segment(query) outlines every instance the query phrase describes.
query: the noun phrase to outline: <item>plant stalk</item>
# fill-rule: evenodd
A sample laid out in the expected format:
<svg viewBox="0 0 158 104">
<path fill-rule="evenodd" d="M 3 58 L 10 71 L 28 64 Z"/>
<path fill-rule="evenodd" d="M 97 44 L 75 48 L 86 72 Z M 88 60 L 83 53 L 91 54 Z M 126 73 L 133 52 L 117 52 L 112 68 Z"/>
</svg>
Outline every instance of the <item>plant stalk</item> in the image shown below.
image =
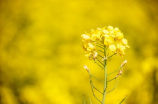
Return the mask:
<svg viewBox="0 0 158 104">
<path fill-rule="evenodd" d="M 104 63 L 104 83 L 105 81 L 104 85 L 103 94 L 102 104 L 105 104 L 106 91 L 107 85 L 107 67 L 106 63 L 107 65 L 106 61 L 107 61 L 105 58 Z M 104 55 L 106 58 L 106 46 L 104 46 Z"/>
</svg>

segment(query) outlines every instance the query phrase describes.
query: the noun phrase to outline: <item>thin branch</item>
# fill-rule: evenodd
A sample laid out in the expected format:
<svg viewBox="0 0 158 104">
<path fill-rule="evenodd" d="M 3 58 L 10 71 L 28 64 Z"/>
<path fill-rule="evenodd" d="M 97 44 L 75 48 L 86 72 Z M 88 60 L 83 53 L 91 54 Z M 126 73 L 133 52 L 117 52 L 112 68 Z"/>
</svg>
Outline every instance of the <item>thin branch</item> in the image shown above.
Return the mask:
<svg viewBox="0 0 158 104">
<path fill-rule="evenodd" d="M 106 53 L 108 53 L 110 49 L 107 47 L 106 49 Z"/>
<path fill-rule="evenodd" d="M 95 89 L 102 94 L 104 94 L 102 92 L 95 87 L 93 85 L 94 90 Z"/>
<path fill-rule="evenodd" d="M 99 79 L 95 77 L 91 74 L 90 73 L 90 77 L 91 83 L 94 89 L 95 89 L 102 94 L 104 94 L 102 92 L 95 87 L 94 86 L 92 82 L 91 77 L 92 76 L 98 80 L 104 83 L 104 82 Z"/>
<path fill-rule="evenodd" d="M 115 79 L 116 79 L 116 77 L 107 81 L 108 82 L 109 82 Z"/>
<path fill-rule="evenodd" d="M 108 57 L 108 59 L 117 54 L 116 53 L 112 54 L 112 55 Z"/>
<path fill-rule="evenodd" d="M 123 67 L 121 65 L 121 67 L 113 72 L 112 72 L 106 75 L 110 75 L 118 71 Z"/>
<path fill-rule="evenodd" d="M 95 95 L 93 89 L 93 83 L 92 85 L 91 75 L 90 77 L 90 83 L 93 95 L 100 103 L 102 103 Z"/>
<path fill-rule="evenodd" d="M 92 104 L 91 101 L 91 99 L 89 97 L 90 104 Z"/>
<path fill-rule="evenodd" d="M 98 58 L 97 60 L 104 66 L 104 65 Z"/>
<path fill-rule="evenodd" d="M 103 67 L 96 62 L 95 63 L 103 69 L 105 69 Z"/>
<path fill-rule="evenodd" d="M 103 53 L 105 53 L 103 51 L 99 50 L 97 51 L 99 51 Z"/>
<path fill-rule="evenodd" d="M 101 80 L 91 74 L 90 74 L 92 77 L 98 80 L 103 83 L 105 82 Z"/>
<path fill-rule="evenodd" d="M 86 104 L 84 97 L 84 93 L 83 95 L 83 98 L 84 104 Z"/>
<path fill-rule="evenodd" d="M 100 55 L 98 55 L 99 57 L 103 58 L 105 58 Z"/>
<path fill-rule="evenodd" d="M 123 100 L 122 98 L 122 101 L 118 104 L 122 104 L 122 103 L 125 99 L 127 96 L 127 94 Z"/>
<path fill-rule="evenodd" d="M 104 45 L 99 43 L 95 43 L 97 44 L 103 47 L 104 47 Z"/>
<path fill-rule="evenodd" d="M 107 94 L 114 90 L 115 89 L 117 84 L 119 80 L 115 83 L 115 84 L 114 88 L 106 93 Z"/>
<path fill-rule="evenodd" d="M 103 49 L 104 49 L 102 46 L 96 45 L 97 46 Z"/>
</svg>

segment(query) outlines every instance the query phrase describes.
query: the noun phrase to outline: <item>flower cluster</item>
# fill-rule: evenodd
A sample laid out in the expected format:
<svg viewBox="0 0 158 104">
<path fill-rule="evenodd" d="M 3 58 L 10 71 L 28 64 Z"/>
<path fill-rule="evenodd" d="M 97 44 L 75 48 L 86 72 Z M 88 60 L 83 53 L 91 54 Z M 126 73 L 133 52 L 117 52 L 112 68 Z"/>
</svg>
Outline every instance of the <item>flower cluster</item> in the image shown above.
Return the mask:
<svg viewBox="0 0 158 104">
<path fill-rule="evenodd" d="M 126 48 L 129 48 L 127 39 L 125 39 L 123 33 L 117 28 L 118 27 L 114 28 L 111 26 L 107 26 L 109 27 L 98 28 L 95 30 L 91 30 L 89 33 L 85 32 L 86 33 L 81 35 L 82 40 L 83 48 L 85 51 L 85 56 L 90 58 L 91 59 L 95 59 L 97 57 L 96 46 L 97 43 L 101 44 L 101 45 L 106 47 L 106 48 L 122 57 L 125 55 L 125 52 L 124 52 Z"/>
</svg>

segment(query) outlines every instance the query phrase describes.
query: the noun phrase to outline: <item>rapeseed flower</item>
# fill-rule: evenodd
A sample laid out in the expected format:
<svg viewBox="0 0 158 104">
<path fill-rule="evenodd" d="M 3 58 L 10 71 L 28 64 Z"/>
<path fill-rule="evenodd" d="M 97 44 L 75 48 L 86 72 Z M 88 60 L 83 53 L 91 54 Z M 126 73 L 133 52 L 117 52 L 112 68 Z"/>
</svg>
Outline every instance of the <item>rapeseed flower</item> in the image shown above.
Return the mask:
<svg viewBox="0 0 158 104">
<path fill-rule="evenodd" d="M 122 57 L 126 54 L 125 53 L 126 48 L 129 48 L 127 39 L 125 39 L 123 34 L 119 29 L 118 27 L 114 28 L 111 26 L 107 26 L 109 27 L 98 28 L 95 30 L 92 29 L 89 33 L 85 32 L 87 33 L 81 35 L 82 42 L 83 48 L 85 51 L 85 56 L 89 58 L 90 59 L 96 59 L 98 55 L 97 56 L 98 52 L 96 55 L 97 50 L 96 49 L 97 43 L 101 44 L 102 47 L 108 49 L 112 52 L 117 54 L 118 55 Z"/>
<path fill-rule="evenodd" d="M 92 29 L 89 33 L 85 32 L 87 33 L 81 35 L 82 40 L 83 48 L 85 51 L 85 56 L 89 58 L 89 59 L 94 61 L 94 64 L 96 64 L 102 69 L 104 69 L 104 81 L 101 80 L 90 73 L 90 69 L 85 65 L 84 64 L 84 68 L 89 74 L 90 78 L 90 82 L 93 94 L 93 95 L 101 104 L 105 104 L 105 102 L 106 94 L 114 90 L 116 86 L 117 82 L 118 84 L 119 79 L 116 81 L 116 79 L 117 77 L 122 75 L 123 71 L 123 67 L 127 62 L 127 60 L 124 61 L 121 65 L 119 69 L 109 74 L 107 74 L 107 63 L 108 59 L 115 55 L 118 55 L 122 57 L 126 54 L 125 53 L 126 48 L 129 48 L 127 39 L 125 39 L 123 34 L 119 29 L 118 27 L 114 28 L 111 26 L 107 26 L 109 27 L 98 28 L 95 30 Z M 93 85 L 91 77 L 92 77 L 104 83 L 104 87 L 103 91 L 101 91 L 95 87 Z M 106 91 L 107 87 L 107 83 L 113 80 L 115 79 L 116 82 L 115 85 L 113 89 L 109 91 Z M 93 91 L 93 88 L 102 93 L 103 97 L 102 96 L 102 101 L 98 99 Z M 107 76 L 116 72 L 119 71 L 117 75 L 112 79 L 108 81 L 107 78 Z M 124 101 L 125 97 L 121 102 L 120 104 Z M 97 52 L 98 50 L 99 52 L 99 53 Z M 102 60 L 102 61 L 99 60 L 103 59 Z M 110 56 L 108 55 L 111 54 Z"/>
</svg>

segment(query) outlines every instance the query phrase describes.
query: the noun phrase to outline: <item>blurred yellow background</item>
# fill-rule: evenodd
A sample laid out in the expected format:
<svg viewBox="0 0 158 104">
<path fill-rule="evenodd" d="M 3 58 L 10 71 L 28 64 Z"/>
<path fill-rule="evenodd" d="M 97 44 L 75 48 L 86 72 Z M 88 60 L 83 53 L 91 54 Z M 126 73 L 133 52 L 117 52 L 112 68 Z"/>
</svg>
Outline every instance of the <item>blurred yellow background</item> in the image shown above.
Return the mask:
<svg viewBox="0 0 158 104">
<path fill-rule="evenodd" d="M 120 64 L 127 58 L 128 62 L 124 68 L 124 72 L 115 90 L 107 95 L 106 104 L 118 104 L 127 94 L 127 97 L 123 104 L 158 104 L 158 8 L 158 1 L 154 0 L 77 0 L 0 0 L 0 104 L 83 104 L 83 93 L 85 96 L 85 101 L 89 104 L 89 97 L 91 100 L 92 104 L 99 104 L 99 102 L 93 97 L 89 81 L 89 75 L 83 68 L 85 63 L 91 70 L 94 75 L 103 80 L 102 72 L 104 72 L 96 65 L 85 57 L 84 50 L 82 49 L 81 38 L 80 36 L 86 31 L 88 32 L 93 29 L 110 25 L 114 27 L 118 27 L 124 34 L 124 35 L 128 40 L 130 48 L 126 50 L 126 56 L 122 58 L 118 56 L 114 56 L 108 63 L 108 73 L 109 73 L 119 68 Z M 94 85 L 98 88 L 102 90 L 103 84 L 93 79 Z M 115 81 L 108 84 L 108 91 L 114 86 Z M 96 92 L 97 98 L 102 99 L 102 96 Z M 110 76 L 109 79 L 114 77 L 116 74 Z"/>
</svg>

